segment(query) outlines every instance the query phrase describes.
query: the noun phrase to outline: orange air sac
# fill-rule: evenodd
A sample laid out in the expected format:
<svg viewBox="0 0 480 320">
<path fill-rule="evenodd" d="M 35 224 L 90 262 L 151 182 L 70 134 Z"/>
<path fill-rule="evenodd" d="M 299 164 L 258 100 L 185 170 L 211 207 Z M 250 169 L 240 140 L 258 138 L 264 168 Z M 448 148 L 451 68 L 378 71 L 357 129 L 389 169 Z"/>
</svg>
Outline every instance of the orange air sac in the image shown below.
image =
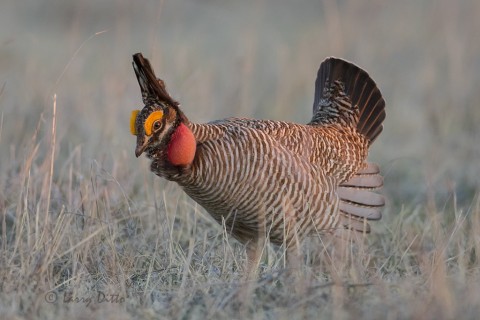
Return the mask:
<svg viewBox="0 0 480 320">
<path fill-rule="evenodd" d="M 170 163 L 176 166 L 186 166 L 191 164 L 195 156 L 196 148 L 196 141 L 194 136 L 191 131 L 185 124 L 181 123 L 173 134 L 167 149 L 167 156 Z"/>
</svg>

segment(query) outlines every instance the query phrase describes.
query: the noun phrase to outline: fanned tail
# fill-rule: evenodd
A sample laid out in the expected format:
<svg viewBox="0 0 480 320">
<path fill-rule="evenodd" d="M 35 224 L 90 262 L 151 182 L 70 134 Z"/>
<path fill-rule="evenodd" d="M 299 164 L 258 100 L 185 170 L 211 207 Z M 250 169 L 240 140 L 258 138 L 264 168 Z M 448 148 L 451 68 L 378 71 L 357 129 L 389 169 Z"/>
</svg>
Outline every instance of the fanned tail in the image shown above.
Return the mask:
<svg viewBox="0 0 480 320">
<path fill-rule="evenodd" d="M 382 123 L 385 118 L 385 102 L 377 86 L 368 73 L 355 65 L 342 59 L 331 57 L 324 60 L 320 66 L 315 84 L 315 94 L 313 108 L 313 116 L 310 125 L 322 125 L 334 123 L 340 123 L 344 125 L 356 127 L 359 133 L 360 133 L 369 139 L 369 145 L 376 139 L 383 129 Z"/>
<path fill-rule="evenodd" d="M 313 117 L 308 125 L 321 126 L 335 124 L 356 128 L 357 132 L 367 138 L 369 147 L 383 130 L 383 121 L 385 117 L 385 102 L 376 84 L 366 71 L 351 63 L 341 59 L 331 57 L 324 60 L 320 66 L 315 84 L 315 94 L 313 108 Z M 381 211 L 385 203 L 384 196 L 373 191 L 383 186 L 383 178 L 380 174 L 379 167 L 373 163 L 365 162 L 363 168 L 347 181 L 338 186 L 337 193 L 340 199 L 339 210 L 342 230 L 347 229 L 370 233 L 369 220 L 379 220 L 381 216 Z"/>
<path fill-rule="evenodd" d="M 364 168 L 360 170 L 349 180 L 341 184 L 338 188 L 337 193 L 340 198 L 340 204 L 339 208 L 341 216 L 341 224 L 344 228 L 369 233 L 370 227 L 367 220 L 380 220 L 382 215 L 381 211 L 385 203 L 384 196 L 373 191 L 383 187 L 383 178 L 380 174 L 379 167 L 375 164 L 366 161 Z"/>
</svg>

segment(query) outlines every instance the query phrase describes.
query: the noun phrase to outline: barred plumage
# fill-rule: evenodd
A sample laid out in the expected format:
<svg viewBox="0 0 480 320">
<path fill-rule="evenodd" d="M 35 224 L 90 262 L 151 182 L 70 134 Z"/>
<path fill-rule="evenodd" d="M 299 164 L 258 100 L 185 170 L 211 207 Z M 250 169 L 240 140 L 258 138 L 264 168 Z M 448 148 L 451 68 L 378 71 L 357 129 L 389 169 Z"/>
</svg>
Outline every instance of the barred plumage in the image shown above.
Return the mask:
<svg viewBox="0 0 480 320">
<path fill-rule="evenodd" d="M 288 248 L 297 240 L 316 232 L 333 232 L 340 229 L 351 229 L 368 232 L 370 227 L 364 221 L 380 219 L 384 198 L 373 191 L 384 184 L 377 165 L 366 162 L 369 147 L 380 133 L 385 115 L 385 103 L 376 85 L 366 72 L 352 64 L 341 59 L 329 58 L 322 63 L 317 76 L 313 118 L 306 125 L 277 121 L 232 118 L 204 124 L 191 123 L 180 109 L 178 103 L 169 96 L 163 82 L 156 77 L 148 61 L 140 54 L 135 54 L 133 65 L 140 85 L 145 106 L 132 120 L 134 132 L 137 136 L 136 156 L 145 152 L 152 161 L 151 170 L 159 176 L 177 182 L 190 197 L 206 209 L 218 223 L 224 224 L 230 234 L 251 248 L 265 235 L 275 244 L 285 244 Z"/>
</svg>

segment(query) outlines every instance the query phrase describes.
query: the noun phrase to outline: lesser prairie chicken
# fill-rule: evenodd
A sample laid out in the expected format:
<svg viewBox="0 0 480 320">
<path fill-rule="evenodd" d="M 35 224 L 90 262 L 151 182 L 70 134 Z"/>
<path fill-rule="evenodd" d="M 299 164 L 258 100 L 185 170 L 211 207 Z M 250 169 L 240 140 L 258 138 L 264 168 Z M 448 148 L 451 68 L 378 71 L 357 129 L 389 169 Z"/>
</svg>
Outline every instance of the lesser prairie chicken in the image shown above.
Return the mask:
<svg viewBox="0 0 480 320">
<path fill-rule="evenodd" d="M 366 161 L 369 147 L 382 131 L 385 114 L 385 102 L 375 83 L 366 72 L 353 64 L 337 58 L 327 58 L 321 65 L 316 78 L 312 120 L 306 125 L 279 121 L 232 118 L 201 124 L 190 122 L 174 99 L 168 93 L 162 80 L 156 78 L 148 60 L 139 53 L 133 56 L 133 65 L 141 90 L 145 108 L 132 112 L 131 129 L 137 140 L 135 153 L 138 158 L 143 152 L 152 160 L 151 169 L 156 175 L 178 183 L 189 196 L 207 210 L 217 222 L 225 225 L 227 232 L 246 245 L 249 260 L 255 259 L 258 241 L 267 238 L 273 243 L 291 248 L 306 236 L 316 233 L 335 233 L 342 230 L 370 231 L 367 220 L 380 220 L 384 197 L 371 191 L 384 185 L 378 166 Z"/>
</svg>

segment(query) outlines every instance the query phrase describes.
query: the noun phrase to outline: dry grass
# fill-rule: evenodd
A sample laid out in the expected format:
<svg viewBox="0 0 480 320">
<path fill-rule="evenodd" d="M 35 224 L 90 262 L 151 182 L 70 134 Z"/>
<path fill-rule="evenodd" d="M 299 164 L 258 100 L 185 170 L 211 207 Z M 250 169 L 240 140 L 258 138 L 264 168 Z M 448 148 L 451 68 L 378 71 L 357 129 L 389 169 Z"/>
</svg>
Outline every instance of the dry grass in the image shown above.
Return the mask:
<svg viewBox="0 0 480 320">
<path fill-rule="evenodd" d="M 320 4 L 308 1 L 294 7 L 286 1 L 249 2 L 245 5 L 212 1 L 140 2 L 120 1 L 56 3 L 50 0 L 25 2 L 6 0 L 0 11 L 0 236 L 0 319 L 85 318 L 256 318 L 281 319 L 316 318 L 418 319 L 477 318 L 480 311 L 480 185 L 479 102 L 480 6 L 476 1 L 391 1 L 325 1 Z M 374 145 L 371 158 L 383 166 L 389 203 L 382 220 L 374 225 L 373 232 L 356 246 L 334 247 L 320 239 L 311 239 L 305 246 L 303 262 L 294 270 L 285 271 L 283 250 L 267 246 L 258 281 L 246 281 L 243 276 L 244 248 L 226 237 L 223 229 L 175 186 L 150 174 L 148 160 L 134 158 L 134 140 L 128 133 L 129 110 L 140 104 L 139 92 L 130 64 L 131 54 L 142 50 L 166 81 L 174 97 L 181 101 L 188 116 L 196 122 L 237 115 L 308 122 L 315 72 L 321 60 L 328 55 L 344 56 L 369 70 L 387 99 L 387 118 L 384 133 Z"/>
</svg>

